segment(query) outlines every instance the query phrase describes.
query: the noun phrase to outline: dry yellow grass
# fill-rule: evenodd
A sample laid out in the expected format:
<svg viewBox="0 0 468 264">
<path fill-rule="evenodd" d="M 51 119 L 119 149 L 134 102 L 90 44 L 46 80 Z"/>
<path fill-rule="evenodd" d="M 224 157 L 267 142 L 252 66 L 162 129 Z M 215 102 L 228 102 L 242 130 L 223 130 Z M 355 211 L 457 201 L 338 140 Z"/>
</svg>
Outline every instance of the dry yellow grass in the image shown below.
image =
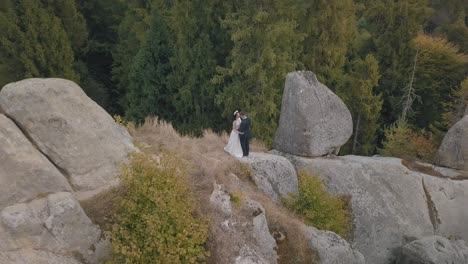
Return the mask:
<svg viewBox="0 0 468 264">
<path fill-rule="evenodd" d="M 314 255 L 308 247 L 308 242 L 302 233 L 303 223 L 282 206 L 275 203 L 256 188 L 248 176 L 249 170 L 246 166 L 224 152 L 223 148 L 227 143 L 229 135 L 223 134 L 219 135 L 211 131 L 205 131 L 202 137 L 195 138 L 178 134 L 170 124 L 156 119 L 147 119 L 143 125 L 137 127 L 132 124 L 128 125 L 130 132 L 139 146 L 149 153 L 158 156 L 163 150 L 177 154 L 186 164 L 195 195 L 198 201 L 197 213 L 204 215 L 209 215 L 213 218 L 217 217 L 210 207 L 209 197 L 213 191 L 213 183 L 224 185 L 230 192 L 240 191 L 248 197 L 259 202 L 265 207 L 267 218 L 271 232 L 278 231 L 287 237 L 279 243 L 278 252 L 280 256 L 279 263 L 311 263 Z M 208 246 L 211 252 L 211 256 L 207 263 L 215 263 L 219 260 L 229 258 L 221 255 L 227 253 L 217 251 L 217 246 L 223 243 L 222 239 L 227 239 L 218 227 L 211 226 L 210 230 Z M 253 152 L 262 152 L 267 150 L 261 142 L 253 140 L 251 148 Z M 290 262 L 293 258 L 296 262 Z"/>
</svg>

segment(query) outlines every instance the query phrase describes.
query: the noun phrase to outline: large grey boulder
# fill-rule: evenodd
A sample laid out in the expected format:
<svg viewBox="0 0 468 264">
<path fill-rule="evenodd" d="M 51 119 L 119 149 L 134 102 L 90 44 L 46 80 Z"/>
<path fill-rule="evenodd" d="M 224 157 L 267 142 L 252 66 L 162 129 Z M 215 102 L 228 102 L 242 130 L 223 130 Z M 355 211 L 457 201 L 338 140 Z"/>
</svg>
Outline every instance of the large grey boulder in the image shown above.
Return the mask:
<svg viewBox="0 0 468 264">
<path fill-rule="evenodd" d="M 70 80 L 54 79 L 28 79 L 4 86 L 0 93 L 0 108 L 11 118 L 16 122 L 38 148 L 59 168 L 66 174 L 74 190 L 91 190 L 105 185 L 116 178 L 120 168 L 119 163 L 125 160 L 129 152 L 135 150 L 131 138 L 125 128 L 115 123 L 111 116 L 87 96 L 79 86 Z"/>
<path fill-rule="evenodd" d="M 348 242 L 336 234 L 330 231 L 322 231 L 310 226 L 305 227 L 305 232 L 310 240 L 309 244 L 312 249 L 318 254 L 319 258 L 318 264 L 366 264 L 365 259 L 363 255 L 358 251 L 351 246 Z"/>
<path fill-rule="evenodd" d="M 330 90 L 324 85 L 318 81 L 315 74 L 309 71 L 298 71 L 287 74 L 282 102 L 280 119 L 274 143 L 274 148 L 280 151 L 297 155 L 306 156 L 321 156 L 338 152 L 341 146 L 345 144 L 352 134 L 353 128 L 352 118 L 350 113 L 345 104 Z"/>
<path fill-rule="evenodd" d="M 22 250 L 2 252 L 0 250 L 0 264 L 83 264 L 74 258 L 69 255 L 63 255 L 51 252 L 32 249 L 22 249 Z"/>
<path fill-rule="evenodd" d="M 79 252 L 85 252 L 95 243 L 100 239 L 101 232 L 98 226 L 94 225 L 84 212 L 78 202 L 71 193 L 65 192 L 59 193 L 51 194 L 44 198 L 34 200 L 28 203 L 19 204 L 7 207 L 0 212 L 0 251 L 11 251 L 29 248 L 62 253 Z"/>
<path fill-rule="evenodd" d="M 281 156 L 263 153 L 251 153 L 248 158 L 242 158 L 241 161 L 250 165 L 252 169 L 251 176 L 258 188 L 272 198 L 274 201 L 279 202 L 281 197 L 287 197 L 291 194 L 298 194 L 298 181 L 296 172 L 294 167 L 289 160 Z"/>
<path fill-rule="evenodd" d="M 351 202 L 353 217 L 353 233 L 351 234 L 353 247 L 363 254 L 367 263 L 378 264 L 392 263 L 396 258 L 394 251 L 406 244 L 408 237 L 422 237 L 434 234 L 434 228 L 430 219 L 428 208 L 428 203 L 422 183 L 423 176 L 416 172 L 410 171 L 402 165 L 400 159 L 388 158 L 350 156 L 330 158 L 317 158 L 313 159 L 287 155 L 298 169 L 302 169 L 311 174 L 318 175 L 322 178 L 328 192 L 337 195 L 351 195 Z"/>
<path fill-rule="evenodd" d="M 53 192 L 68 191 L 72 190 L 66 179 L 44 155 L 38 151 L 24 135 L 14 122 L 0 113 L 0 210 L 7 206 L 28 201 L 42 195 Z"/>
<path fill-rule="evenodd" d="M 468 171 L 468 115 L 465 115 L 462 119 L 455 124 L 446 134 L 438 151 L 437 156 L 437 164 L 443 166 L 452 168 L 460 170 L 464 170 Z"/>
<path fill-rule="evenodd" d="M 468 230 L 467 226 L 468 218 L 468 210 L 466 209 L 468 204 L 468 180 L 452 180 L 434 177 L 428 175 L 424 175 L 423 182 L 427 195 L 430 200 L 431 205 L 429 208 L 434 224 L 435 234 L 436 234 L 446 237 L 458 237 L 468 242 Z"/>
<path fill-rule="evenodd" d="M 401 249 L 401 257 L 397 263 L 400 264 L 464 264 L 468 263 L 468 244 L 462 240 L 451 241 L 443 237 L 437 236 L 431 236 L 410 242 Z"/>
</svg>

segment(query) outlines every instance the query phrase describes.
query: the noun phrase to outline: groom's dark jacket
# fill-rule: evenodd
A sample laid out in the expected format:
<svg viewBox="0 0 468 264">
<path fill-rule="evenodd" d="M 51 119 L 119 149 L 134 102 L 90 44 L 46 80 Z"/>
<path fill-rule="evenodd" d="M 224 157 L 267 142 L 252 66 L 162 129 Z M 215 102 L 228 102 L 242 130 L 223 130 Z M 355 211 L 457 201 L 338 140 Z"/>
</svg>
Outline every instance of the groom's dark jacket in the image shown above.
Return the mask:
<svg viewBox="0 0 468 264">
<path fill-rule="evenodd" d="M 251 119 L 248 117 L 244 118 L 246 119 L 242 119 L 240 126 L 238 130 L 239 132 L 244 133 L 244 134 L 240 136 L 250 137 L 250 129 Z"/>
</svg>

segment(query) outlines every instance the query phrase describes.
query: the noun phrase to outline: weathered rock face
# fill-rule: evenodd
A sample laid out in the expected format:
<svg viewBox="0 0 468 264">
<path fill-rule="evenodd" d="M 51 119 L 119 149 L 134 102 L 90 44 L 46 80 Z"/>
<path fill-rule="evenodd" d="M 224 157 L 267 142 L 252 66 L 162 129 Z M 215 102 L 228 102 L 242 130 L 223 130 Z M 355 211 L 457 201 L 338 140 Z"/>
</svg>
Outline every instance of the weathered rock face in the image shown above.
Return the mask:
<svg viewBox="0 0 468 264">
<path fill-rule="evenodd" d="M 310 237 L 310 247 L 318 253 L 319 257 L 319 264 L 364 264 L 366 263 L 363 255 L 342 238 L 336 234 L 332 232 L 328 231 L 321 231 L 313 227 L 305 227 L 305 231 L 308 237 Z"/>
<path fill-rule="evenodd" d="M 273 264 L 277 262 L 276 242 L 269 231 L 264 209 L 262 205 L 257 202 L 246 197 L 243 198 L 240 206 L 234 210 L 230 200 L 230 196 L 222 185 L 216 185 L 210 198 L 210 202 L 214 210 L 219 213 L 218 217 L 214 216 L 211 220 L 214 223 L 212 233 L 224 234 L 216 237 L 216 251 L 222 254 L 215 254 L 216 258 L 211 261 L 218 263 L 255 264 Z"/>
<path fill-rule="evenodd" d="M 429 236 L 409 243 L 402 248 L 401 252 L 401 256 L 397 263 L 400 264 L 440 264 L 444 263 L 451 264 L 464 264 L 468 263 L 468 244 L 462 240 L 451 241 L 443 237 L 437 236 Z"/>
<path fill-rule="evenodd" d="M 119 163 L 126 159 L 128 152 L 135 150 L 128 132 L 122 127 L 116 124 L 112 118 L 100 107 L 93 101 L 87 97 L 80 87 L 73 82 L 61 79 L 28 79 L 19 82 L 8 84 L 0 92 L 0 108 L 17 123 L 39 149 L 59 168 L 66 174 L 74 190 L 91 190 L 107 184 L 116 177 L 120 169 Z"/>
<path fill-rule="evenodd" d="M 23 249 L 23 250 L 4 252 L 0 252 L 0 264 L 82 264 L 71 256 L 61 255 L 56 253 L 38 250 L 30 249 Z"/>
<path fill-rule="evenodd" d="M 13 251 L 23 249 L 35 249 L 63 253 L 87 251 L 92 245 L 99 240 L 101 234 L 100 229 L 91 222 L 71 193 L 65 192 L 50 195 L 45 198 L 34 200 L 29 203 L 23 203 L 7 207 L 0 212 L 0 251 Z"/>
<path fill-rule="evenodd" d="M 274 201 L 279 202 L 281 197 L 288 197 L 289 193 L 298 194 L 298 181 L 296 172 L 294 167 L 289 160 L 283 157 L 275 155 L 263 153 L 251 153 L 248 158 L 241 159 L 241 161 L 250 164 L 252 168 L 252 172 L 251 175 L 258 188 L 264 192 L 274 200 Z"/>
<path fill-rule="evenodd" d="M 437 164 L 443 166 L 453 168 L 460 170 L 464 170 L 468 171 L 468 115 L 465 115 L 462 119 L 455 124 L 446 134 L 440 147 L 437 154 Z"/>
<path fill-rule="evenodd" d="M 435 233 L 447 237 L 459 237 L 468 242 L 468 229 L 466 224 L 468 221 L 468 210 L 466 210 L 468 203 L 468 180 L 448 180 L 424 175 L 424 187 L 433 206 L 431 206 L 431 213 L 434 225 Z"/>
<path fill-rule="evenodd" d="M 14 122 L 0 113 L 0 210 L 7 206 L 28 201 L 37 197 L 37 196 L 53 192 L 68 191 L 72 190 L 66 179 L 45 156 L 34 147 L 24 135 Z"/>
<path fill-rule="evenodd" d="M 418 173 L 409 171 L 401 164 L 401 160 L 393 158 L 377 158 L 350 156 L 331 158 L 320 158 L 310 159 L 293 156 L 289 156 L 298 169 L 303 169 L 313 174 L 320 174 L 328 191 L 333 194 L 344 194 L 352 196 L 351 204 L 352 206 L 354 231 L 352 235 L 353 239 L 353 246 L 364 255 L 367 263 L 380 264 L 392 263 L 395 259 L 394 251 L 407 243 L 406 237 L 421 237 L 432 235 L 434 230 L 430 219 L 425 192 L 422 183 L 422 176 Z"/>
<path fill-rule="evenodd" d="M 352 134 L 353 126 L 351 114 L 343 102 L 331 91 L 324 85 L 318 81 L 314 73 L 307 71 L 300 71 L 298 72 L 292 72 L 287 75 L 283 97 L 279 125 L 277 130 L 274 144 L 274 148 L 280 151 L 302 156 L 321 156 L 339 151 L 340 147 L 345 144 Z"/>
</svg>

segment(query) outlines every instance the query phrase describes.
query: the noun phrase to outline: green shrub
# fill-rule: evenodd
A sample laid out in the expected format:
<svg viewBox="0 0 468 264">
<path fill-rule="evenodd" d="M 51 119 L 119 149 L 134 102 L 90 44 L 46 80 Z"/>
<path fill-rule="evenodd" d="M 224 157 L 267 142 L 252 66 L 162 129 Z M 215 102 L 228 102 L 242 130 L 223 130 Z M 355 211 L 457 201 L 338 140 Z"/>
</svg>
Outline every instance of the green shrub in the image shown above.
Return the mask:
<svg viewBox="0 0 468 264">
<path fill-rule="evenodd" d="M 230 199 L 233 206 L 238 209 L 239 208 L 243 205 L 244 201 L 244 194 L 240 191 L 237 190 L 230 193 Z"/>
<path fill-rule="evenodd" d="M 180 160 L 174 156 L 167 154 L 163 155 L 159 162 L 151 158 L 148 154 L 138 153 L 133 156 L 129 165 L 125 166 L 121 176 L 123 188 L 123 194 L 120 200 L 112 229 L 105 234 L 110 238 L 113 251 L 112 259 L 107 263 L 197 263 L 202 262 L 207 258 L 208 254 L 204 246 L 207 238 L 207 220 L 194 216 L 195 204 L 187 181 L 184 177 L 184 171 L 180 167 Z"/>
<path fill-rule="evenodd" d="M 327 193 L 319 176 L 313 175 L 313 176 L 301 171 L 298 173 L 299 183 L 299 195 L 291 195 L 291 199 L 284 201 L 287 207 L 299 214 L 305 217 L 305 223 L 322 230 L 329 230 L 334 232 L 344 238 L 348 238 L 349 234 L 350 219 L 349 212 L 349 197 L 345 196 L 333 196 Z"/>
<path fill-rule="evenodd" d="M 436 149 L 431 133 L 422 130 L 418 132 L 413 130 L 405 123 L 398 123 L 391 126 L 385 130 L 385 139 L 383 142 L 383 148 L 379 149 L 379 153 L 383 156 L 399 157 L 400 158 L 410 160 L 419 160 L 431 163 L 433 161 Z"/>
</svg>

